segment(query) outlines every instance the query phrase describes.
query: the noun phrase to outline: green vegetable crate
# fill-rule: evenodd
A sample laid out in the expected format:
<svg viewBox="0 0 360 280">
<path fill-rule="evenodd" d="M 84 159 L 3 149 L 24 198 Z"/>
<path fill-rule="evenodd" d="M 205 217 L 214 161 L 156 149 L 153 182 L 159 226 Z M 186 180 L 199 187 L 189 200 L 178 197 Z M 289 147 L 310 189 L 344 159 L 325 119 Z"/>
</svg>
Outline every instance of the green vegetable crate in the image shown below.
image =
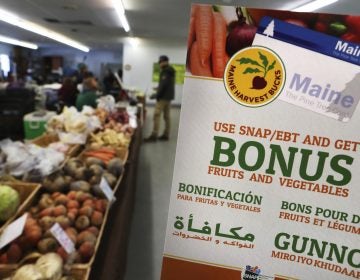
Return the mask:
<svg viewBox="0 0 360 280">
<path fill-rule="evenodd" d="M 47 122 L 51 117 L 56 115 L 56 113 L 55 112 L 47 111 L 36 111 L 25 115 L 23 119 L 24 121 L 24 125 L 25 139 L 29 140 L 37 137 L 43 134 L 46 130 L 46 126 Z"/>
</svg>

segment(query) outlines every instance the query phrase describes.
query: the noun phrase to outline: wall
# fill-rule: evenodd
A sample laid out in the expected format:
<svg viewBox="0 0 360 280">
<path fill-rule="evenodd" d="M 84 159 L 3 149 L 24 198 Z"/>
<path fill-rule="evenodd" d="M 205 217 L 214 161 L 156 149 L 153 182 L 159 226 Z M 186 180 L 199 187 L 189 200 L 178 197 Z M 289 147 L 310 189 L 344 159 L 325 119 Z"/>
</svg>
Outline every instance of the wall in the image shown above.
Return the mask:
<svg viewBox="0 0 360 280">
<path fill-rule="evenodd" d="M 88 67 L 89 71 L 93 72 L 94 76 L 101 78 L 102 70 L 100 65 L 107 63 L 114 63 L 122 64 L 122 49 L 120 46 L 119 50 L 114 51 L 112 50 L 94 50 L 87 53 L 70 48 L 61 48 L 58 47 L 54 48 L 42 48 L 35 52 L 39 56 L 62 56 L 64 59 L 63 68 L 70 67 L 76 69 L 78 63 L 84 62 Z"/>
<path fill-rule="evenodd" d="M 170 59 L 170 63 L 185 64 L 186 60 L 186 49 L 185 42 L 183 45 L 174 43 L 155 42 L 147 40 L 141 40 L 136 47 L 127 43 L 124 44 L 123 61 L 123 81 L 125 86 L 138 89 L 146 93 L 147 97 L 151 95 L 153 92 L 152 88 L 157 86 L 157 84 L 152 82 L 152 77 L 153 63 L 158 61 L 158 57 L 163 54 L 167 55 Z M 176 92 L 173 104 L 181 104 L 181 100 L 183 85 L 176 85 Z M 147 103 L 155 103 L 152 100 L 148 100 Z M 126 69 L 130 66 L 130 70 Z"/>
<path fill-rule="evenodd" d="M 0 54 L 5 54 L 11 56 L 12 52 L 12 50 L 13 46 L 5 44 L 1 44 L 0 42 Z"/>
</svg>

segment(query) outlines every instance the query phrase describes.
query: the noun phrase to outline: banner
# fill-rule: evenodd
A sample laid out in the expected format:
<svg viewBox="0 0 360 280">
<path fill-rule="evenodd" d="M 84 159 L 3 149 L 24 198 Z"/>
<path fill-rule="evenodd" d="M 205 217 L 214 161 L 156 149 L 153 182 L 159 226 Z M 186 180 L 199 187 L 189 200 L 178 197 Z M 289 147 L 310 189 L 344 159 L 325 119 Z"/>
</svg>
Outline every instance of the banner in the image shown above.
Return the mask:
<svg viewBox="0 0 360 280">
<path fill-rule="evenodd" d="M 187 66 L 167 228 L 161 280 L 234 279 L 360 279 L 360 136 L 360 110 L 358 104 L 360 96 L 360 16 L 351 16 L 267 10 L 224 6 L 192 5 L 188 44 Z"/>
</svg>

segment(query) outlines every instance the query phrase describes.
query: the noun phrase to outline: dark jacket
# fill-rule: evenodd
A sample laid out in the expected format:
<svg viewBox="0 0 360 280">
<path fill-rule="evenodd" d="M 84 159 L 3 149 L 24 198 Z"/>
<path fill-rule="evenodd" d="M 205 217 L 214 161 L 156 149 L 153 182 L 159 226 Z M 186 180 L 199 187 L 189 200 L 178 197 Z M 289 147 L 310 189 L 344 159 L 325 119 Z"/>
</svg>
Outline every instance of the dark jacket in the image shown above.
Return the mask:
<svg viewBox="0 0 360 280">
<path fill-rule="evenodd" d="M 60 88 L 58 92 L 59 100 L 63 101 L 65 106 L 75 106 L 77 96 L 79 92 L 75 84 L 71 84 L 73 85 L 64 85 Z"/>
<path fill-rule="evenodd" d="M 175 91 L 175 72 L 174 68 L 169 65 L 168 65 L 162 69 L 161 70 L 159 79 L 159 83 L 156 95 L 157 100 L 167 100 L 169 101 L 174 99 Z"/>
</svg>

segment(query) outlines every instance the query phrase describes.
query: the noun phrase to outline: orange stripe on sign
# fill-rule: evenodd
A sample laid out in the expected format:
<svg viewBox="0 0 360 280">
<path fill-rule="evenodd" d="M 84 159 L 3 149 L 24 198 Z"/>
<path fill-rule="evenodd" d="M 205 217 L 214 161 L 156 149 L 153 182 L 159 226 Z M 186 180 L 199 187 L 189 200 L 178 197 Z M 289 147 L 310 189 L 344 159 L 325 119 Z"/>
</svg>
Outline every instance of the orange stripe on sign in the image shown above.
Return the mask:
<svg viewBox="0 0 360 280">
<path fill-rule="evenodd" d="M 202 279 L 211 280 L 237 280 L 241 279 L 241 271 L 232 269 L 214 266 L 183 260 L 176 259 L 164 256 L 163 259 L 161 280 L 198 280 Z"/>
</svg>

